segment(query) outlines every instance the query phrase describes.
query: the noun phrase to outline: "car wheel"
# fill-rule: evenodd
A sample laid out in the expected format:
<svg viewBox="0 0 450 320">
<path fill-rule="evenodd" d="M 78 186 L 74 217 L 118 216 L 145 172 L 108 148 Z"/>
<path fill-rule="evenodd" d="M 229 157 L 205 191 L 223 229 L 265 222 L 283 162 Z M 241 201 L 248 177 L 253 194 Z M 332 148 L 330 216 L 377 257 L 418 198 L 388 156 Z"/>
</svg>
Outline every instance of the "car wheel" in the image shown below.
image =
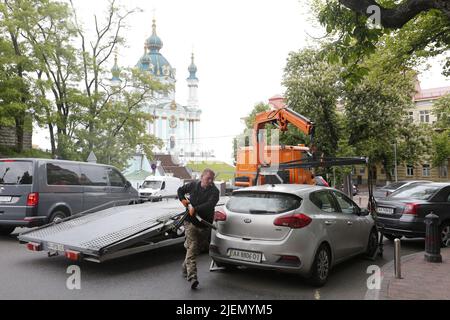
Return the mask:
<svg viewBox="0 0 450 320">
<path fill-rule="evenodd" d="M 312 268 L 312 274 L 310 278 L 311 283 L 315 286 L 319 287 L 324 285 L 328 278 L 331 266 L 331 255 L 328 248 L 324 243 L 319 248 L 315 256 Z"/>
<path fill-rule="evenodd" d="M 450 246 L 450 222 L 447 221 L 442 224 L 440 228 L 441 238 L 441 243 L 443 247 L 445 247 Z"/>
<path fill-rule="evenodd" d="M 368 257 L 373 257 L 375 254 L 378 248 L 378 233 L 376 229 L 372 229 L 369 235 L 368 243 L 367 248 L 365 255 Z"/>
<path fill-rule="evenodd" d="M 390 234 L 383 234 L 384 237 L 391 241 L 393 241 L 398 238 L 399 238 L 400 240 L 401 236 L 398 236 Z"/>
<path fill-rule="evenodd" d="M 7 236 L 11 234 L 15 229 L 15 227 L 0 227 L 0 235 L 3 236 Z"/>
<path fill-rule="evenodd" d="M 57 223 L 66 218 L 67 216 L 65 212 L 58 210 L 54 212 L 53 212 L 49 220 L 50 223 L 56 222 Z"/>
</svg>

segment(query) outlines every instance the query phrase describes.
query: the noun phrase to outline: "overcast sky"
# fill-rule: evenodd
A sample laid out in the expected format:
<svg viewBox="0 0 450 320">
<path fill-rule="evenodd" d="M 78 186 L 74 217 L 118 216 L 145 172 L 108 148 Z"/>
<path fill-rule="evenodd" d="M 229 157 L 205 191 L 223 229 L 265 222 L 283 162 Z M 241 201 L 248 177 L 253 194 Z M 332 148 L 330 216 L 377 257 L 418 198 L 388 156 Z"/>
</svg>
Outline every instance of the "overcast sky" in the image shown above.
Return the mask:
<svg viewBox="0 0 450 320">
<path fill-rule="evenodd" d="M 232 137 L 240 133 L 243 128 L 241 118 L 248 114 L 255 104 L 261 101 L 266 102 L 274 94 L 282 94 L 284 90 L 281 85 L 282 75 L 288 53 L 302 48 L 312 41 L 311 35 L 319 36 L 323 33 L 317 26 L 313 26 L 306 1 L 291 0 L 150 0 L 122 0 L 118 3 L 130 8 L 139 7 L 144 11 L 136 14 L 128 21 L 129 27 L 125 34 L 128 48 L 121 49 L 119 53 L 119 64 L 123 66 L 134 66 L 142 55 L 145 39 L 150 36 L 154 9 L 157 26 L 157 33 L 164 43 L 164 47 L 160 51 L 177 71 L 176 100 L 185 105 L 188 95 L 186 81 L 192 48 L 195 54 L 195 62 L 198 68 L 200 106 L 203 111 L 201 121 L 200 142 L 205 144 L 208 149 L 214 149 L 218 159 L 231 162 L 232 146 Z M 107 0 L 73 0 L 79 16 L 86 26 L 92 25 L 94 12 L 100 16 L 106 9 Z M 433 68 L 421 76 L 423 88 L 450 85 L 440 74 L 440 64 L 433 61 Z M 33 137 L 33 142 L 43 148 L 49 148 L 49 142 L 45 131 L 40 131 Z"/>
</svg>

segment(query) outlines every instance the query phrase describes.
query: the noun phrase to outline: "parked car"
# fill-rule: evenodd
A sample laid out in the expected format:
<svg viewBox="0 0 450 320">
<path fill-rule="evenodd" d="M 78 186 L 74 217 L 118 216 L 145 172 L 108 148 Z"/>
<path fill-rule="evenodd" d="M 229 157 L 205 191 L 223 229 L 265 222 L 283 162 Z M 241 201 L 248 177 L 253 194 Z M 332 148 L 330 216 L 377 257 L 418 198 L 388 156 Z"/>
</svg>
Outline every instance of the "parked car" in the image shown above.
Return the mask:
<svg viewBox="0 0 450 320">
<path fill-rule="evenodd" d="M 331 268 L 338 263 L 359 254 L 374 255 L 377 249 L 377 232 L 373 218 L 366 210 L 360 208 L 344 194 L 336 189 L 307 185 L 263 185 L 235 191 L 225 206 L 215 212 L 216 231 L 212 231 L 210 254 L 218 266 L 229 268 L 240 265 L 264 269 L 272 269 L 296 273 L 309 278 L 317 286 L 325 284 Z"/>
<path fill-rule="evenodd" d="M 140 199 L 146 201 L 160 201 L 164 198 L 177 198 L 177 189 L 183 185 L 183 181 L 179 178 L 167 176 L 148 176 L 138 190 Z"/>
<path fill-rule="evenodd" d="M 404 187 L 393 193 L 384 200 L 378 200 L 376 210 L 378 216 L 377 221 L 378 226 L 382 229 L 385 237 L 391 240 L 405 236 L 410 238 L 419 237 L 425 237 L 426 227 L 424 221 L 425 216 L 432 212 L 440 217 L 440 229 L 442 245 L 446 245 L 447 241 L 450 240 L 450 183 L 424 183 L 422 184 L 414 184 Z"/>
<path fill-rule="evenodd" d="M 10 234 L 17 227 L 32 227 L 63 219 L 71 215 L 82 212 L 97 211 L 117 205 L 126 205 L 139 202 L 138 193 L 116 168 L 111 166 L 78 162 L 44 159 L 0 159 L 0 234 L 5 235 Z"/>
<path fill-rule="evenodd" d="M 394 192 L 400 189 L 401 188 L 406 187 L 411 185 L 415 185 L 419 184 L 432 182 L 433 181 L 419 180 L 413 180 L 409 181 L 405 180 L 406 181 L 401 181 L 395 182 L 380 188 L 375 189 L 374 191 L 374 195 L 375 199 L 383 199 L 387 197 Z"/>
</svg>

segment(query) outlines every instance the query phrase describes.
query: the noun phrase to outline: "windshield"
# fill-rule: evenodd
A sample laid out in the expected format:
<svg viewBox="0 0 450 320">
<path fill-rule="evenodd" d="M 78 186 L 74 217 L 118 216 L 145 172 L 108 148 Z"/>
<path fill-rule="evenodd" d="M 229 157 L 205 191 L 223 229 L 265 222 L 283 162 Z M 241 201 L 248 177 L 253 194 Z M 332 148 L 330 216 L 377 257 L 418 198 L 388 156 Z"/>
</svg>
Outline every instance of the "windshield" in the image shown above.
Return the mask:
<svg viewBox="0 0 450 320">
<path fill-rule="evenodd" d="M 427 200 L 441 187 L 425 184 L 423 185 L 413 185 L 405 187 L 391 194 L 388 198 L 392 199 L 403 198 L 408 198 L 420 200 Z"/>
<path fill-rule="evenodd" d="M 159 189 L 161 188 L 162 181 L 144 181 L 143 185 L 142 183 L 142 188 Z"/>
<path fill-rule="evenodd" d="M 32 177 L 33 173 L 32 166 L 32 162 L 28 161 L 0 160 L 0 184 L 7 185 L 28 185 L 32 184 Z"/>
<path fill-rule="evenodd" d="M 288 194 L 270 193 L 262 193 L 240 192 L 242 193 L 237 193 L 230 198 L 226 205 L 227 209 L 233 212 L 240 213 L 263 214 L 274 214 L 286 212 L 294 210 L 300 207 L 301 203 L 301 199 L 293 195 Z"/>
</svg>

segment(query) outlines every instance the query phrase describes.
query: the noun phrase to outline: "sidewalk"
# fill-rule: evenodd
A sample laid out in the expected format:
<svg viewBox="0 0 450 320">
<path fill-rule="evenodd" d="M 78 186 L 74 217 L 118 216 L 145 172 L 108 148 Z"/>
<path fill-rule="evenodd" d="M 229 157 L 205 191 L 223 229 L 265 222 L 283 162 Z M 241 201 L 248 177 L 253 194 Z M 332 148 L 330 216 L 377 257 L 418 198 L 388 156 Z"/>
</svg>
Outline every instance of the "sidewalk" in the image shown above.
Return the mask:
<svg viewBox="0 0 450 320">
<path fill-rule="evenodd" d="M 396 279 L 394 276 L 394 265 L 393 261 L 385 265 L 381 270 L 382 278 L 381 290 L 369 290 L 365 299 L 394 300 L 450 300 L 450 248 L 441 249 L 443 263 L 430 263 L 425 261 L 424 252 L 414 254 L 402 258 L 401 271 L 402 275 L 402 279 Z"/>
</svg>

